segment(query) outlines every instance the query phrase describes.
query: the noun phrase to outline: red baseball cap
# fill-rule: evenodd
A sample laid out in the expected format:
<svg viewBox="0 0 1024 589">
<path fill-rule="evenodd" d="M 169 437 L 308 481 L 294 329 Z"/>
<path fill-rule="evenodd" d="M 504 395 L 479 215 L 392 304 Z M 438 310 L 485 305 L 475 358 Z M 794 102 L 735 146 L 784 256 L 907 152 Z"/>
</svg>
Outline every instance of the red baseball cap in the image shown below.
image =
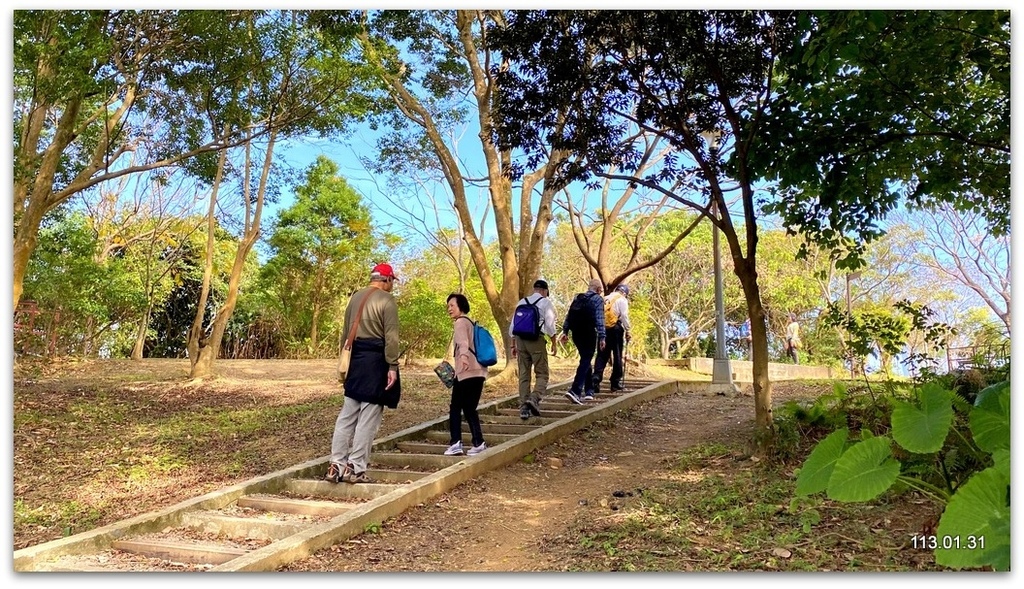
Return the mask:
<svg viewBox="0 0 1024 589">
<path fill-rule="evenodd" d="M 393 278 L 394 280 L 398 280 L 391 265 L 386 263 L 382 263 L 375 265 L 371 272 L 371 277 L 375 277 L 378 276 L 388 278 Z"/>
</svg>

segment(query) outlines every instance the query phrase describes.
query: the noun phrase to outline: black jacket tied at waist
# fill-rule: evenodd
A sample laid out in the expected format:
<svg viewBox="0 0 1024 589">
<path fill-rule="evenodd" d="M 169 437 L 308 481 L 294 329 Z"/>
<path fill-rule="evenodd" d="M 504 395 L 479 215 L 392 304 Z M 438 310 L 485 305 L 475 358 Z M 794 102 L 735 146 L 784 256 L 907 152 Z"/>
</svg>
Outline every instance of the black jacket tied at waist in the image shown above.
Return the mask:
<svg viewBox="0 0 1024 589">
<path fill-rule="evenodd" d="M 385 391 L 389 366 L 384 356 L 385 343 L 383 339 L 368 339 L 356 338 L 352 345 L 350 368 L 344 383 L 345 396 L 358 401 L 382 405 L 392 408 L 396 408 L 399 400 L 401 384 L 399 378 L 389 390 Z"/>
</svg>

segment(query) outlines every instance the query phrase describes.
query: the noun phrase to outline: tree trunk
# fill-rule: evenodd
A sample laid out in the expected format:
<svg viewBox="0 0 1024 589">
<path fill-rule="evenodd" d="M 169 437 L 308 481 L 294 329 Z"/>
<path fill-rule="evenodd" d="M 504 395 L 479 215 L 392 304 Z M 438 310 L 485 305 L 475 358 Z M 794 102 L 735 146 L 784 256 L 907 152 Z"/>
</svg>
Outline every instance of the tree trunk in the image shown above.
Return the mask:
<svg viewBox="0 0 1024 589">
<path fill-rule="evenodd" d="M 755 453 L 763 455 L 768 451 L 774 440 L 774 427 L 772 406 L 771 385 L 768 376 L 768 348 L 766 318 L 760 297 L 760 291 L 753 259 L 748 258 L 735 263 L 734 269 L 743 289 L 751 322 L 753 387 L 755 408 L 755 422 L 754 441 Z"/>
<path fill-rule="evenodd" d="M 43 217 L 47 209 L 44 198 L 34 198 L 29 203 L 18 220 L 13 243 L 13 304 L 12 311 L 18 307 L 23 291 L 23 282 L 32 253 L 37 245 L 39 228 Z"/>
<path fill-rule="evenodd" d="M 312 311 L 312 323 L 310 331 L 310 340 L 311 354 L 315 354 L 318 347 L 318 324 L 322 306 L 319 302 L 315 302 Z"/>
<path fill-rule="evenodd" d="M 223 150 L 220 154 L 216 176 L 212 185 L 207 217 L 207 239 L 204 262 L 204 268 L 199 297 L 195 316 L 187 337 L 186 347 L 190 361 L 190 376 L 195 374 L 206 375 L 210 373 L 212 367 L 211 360 L 203 358 L 202 352 L 204 348 L 203 325 L 206 312 L 206 307 L 212 282 L 213 258 L 215 243 L 216 218 L 215 216 L 217 199 L 226 165 L 227 150 Z M 198 365 L 202 361 L 206 367 Z"/>
<path fill-rule="evenodd" d="M 242 190 L 245 204 L 245 227 L 237 249 L 228 284 L 228 292 L 225 301 L 218 311 L 212 327 L 212 333 L 207 345 L 199 350 L 199 356 L 191 368 L 190 379 L 212 375 L 214 362 L 218 356 L 226 326 L 232 315 L 237 301 L 238 292 L 246 258 L 258 239 L 260 230 L 262 208 L 265 196 L 277 132 L 272 130 L 267 139 L 267 145 L 253 210 L 250 218 L 250 191 Z M 251 160 L 249 150 L 252 144 L 246 145 L 245 178 L 245 186 L 249 186 Z"/>
<path fill-rule="evenodd" d="M 135 343 L 131 355 L 131 360 L 142 360 L 144 353 L 144 345 L 149 322 L 153 307 L 151 302 L 147 307 L 137 329 L 137 333 Z"/>
</svg>

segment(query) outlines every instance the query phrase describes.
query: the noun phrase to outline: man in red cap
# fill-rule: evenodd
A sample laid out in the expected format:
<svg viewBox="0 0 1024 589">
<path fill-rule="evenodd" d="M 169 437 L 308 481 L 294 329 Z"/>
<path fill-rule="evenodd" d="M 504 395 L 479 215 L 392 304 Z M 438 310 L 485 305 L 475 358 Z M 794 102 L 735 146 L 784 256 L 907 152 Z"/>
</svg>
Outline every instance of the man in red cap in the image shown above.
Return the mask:
<svg viewBox="0 0 1024 589">
<path fill-rule="evenodd" d="M 391 265 L 383 263 L 375 265 L 371 272 L 369 285 L 353 294 L 346 308 L 342 341 L 346 342 L 351 331 L 355 329 L 348 372 L 344 379 L 345 399 L 335 425 L 332 441 L 330 464 L 325 479 L 335 483 L 342 481 L 350 483 L 371 482 L 366 473 L 373 440 L 381 424 L 384 406 L 396 408 L 401 387 L 398 370 L 399 348 L 399 330 L 397 306 L 391 292 L 397 278 Z"/>
</svg>

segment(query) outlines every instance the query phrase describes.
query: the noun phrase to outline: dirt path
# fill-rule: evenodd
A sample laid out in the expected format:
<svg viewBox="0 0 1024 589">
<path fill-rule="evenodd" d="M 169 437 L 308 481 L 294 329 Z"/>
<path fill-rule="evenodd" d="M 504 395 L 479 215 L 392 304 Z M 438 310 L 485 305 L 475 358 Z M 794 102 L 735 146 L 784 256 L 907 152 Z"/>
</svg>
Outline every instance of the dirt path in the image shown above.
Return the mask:
<svg viewBox="0 0 1024 589">
<path fill-rule="evenodd" d="M 669 466 L 681 451 L 704 441 L 742 444 L 752 427 L 753 409 L 750 397 L 681 393 L 642 405 L 629 413 L 602 422 L 538 451 L 532 463 L 521 461 L 464 484 L 450 492 L 384 523 L 379 534 L 365 534 L 291 565 L 286 570 L 303 571 L 562 571 L 561 534 L 579 515 L 591 519 L 614 517 L 621 499 L 669 474 Z"/>
</svg>

